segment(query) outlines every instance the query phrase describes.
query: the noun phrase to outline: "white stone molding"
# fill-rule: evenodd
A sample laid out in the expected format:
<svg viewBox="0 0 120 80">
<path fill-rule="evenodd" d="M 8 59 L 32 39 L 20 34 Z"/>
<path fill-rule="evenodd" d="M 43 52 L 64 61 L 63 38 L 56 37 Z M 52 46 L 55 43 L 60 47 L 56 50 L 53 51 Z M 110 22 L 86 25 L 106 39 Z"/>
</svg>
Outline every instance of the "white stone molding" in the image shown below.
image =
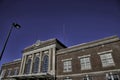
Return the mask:
<svg viewBox="0 0 120 80">
<path fill-rule="evenodd" d="M 40 55 L 39 52 L 34 54 L 36 55 L 34 56 L 39 56 Z"/>
<path fill-rule="evenodd" d="M 85 55 L 81 56 L 78 56 L 78 58 L 82 58 L 89 57 L 92 55 Z"/>
<path fill-rule="evenodd" d="M 34 59 L 34 54 L 32 54 L 31 56 L 31 60 L 30 71 L 30 75 L 32 72 L 33 65 Z"/>
<path fill-rule="evenodd" d="M 43 54 L 46 54 L 50 52 L 47 50 L 43 52 L 45 53 Z"/>
<path fill-rule="evenodd" d="M 40 52 L 39 61 L 39 70 L 38 68 L 39 72 L 38 70 L 39 74 L 41 72 L 41 68 L 42 62 L 41 64 L 42 60 L 42 52 Z"/>
<path fill-rule="evenodd" d="M 57 54 L 61 54 L 68 53 L 73 51 L 85 49 L 91 47 L 93 47 L 99 45 L 106 45 L 104 44 L 108 43 L 120 40 L 119 37 L 115 36 L 110 36 L 112 37 L 109 37 L 101 39 L 98 40 L 85 43 L 76 45 L 74 46 L 68 47 L 70 48 L 63 49 L 58 51 Z"/>
<path fill-rule="evenodd" d="M 52 60 L 53 58 L 52 65 L 52 70 L 54 75 L 55 73 L 55 53 L 56 51 L 54 46 L 53 50 L 53 54 L 52 58 L 53 56 Z"/>
<path fill-rule="evenodd" d="M 114 51 L 112 50 L 107 50 L 109 51 L 104 51 L 96 53 L 100 55 L 101 54 L 110 53 Z"/>
<path fill-rule="evenodd" d="M 53 48 L 57 45 L 54 44 L 49 46 L 48 46 L 34 50 L 27 52 L 23 53 L 23 55 L 29 55 L 35 53 L 37 53 L 43 51 L 51 49 L 49 48 Z"/>
<path fill-rule="evenodd" d="M 22 70 L 22 74 L 24 74 L 25 66 L 27 58 L 27 56 L 24 56 L 24 58 Z"/>
<path fill-rule="evenodd" d="M 50 69 L 51 65 L 50 67 L 51 63 L 51 47 L 49 50 L 49 61 L 48 65 L 49 63 L 48 68 L 48 72 L 50 72 Z"/>
<path fill-rule="evenodd" d="M 115 70 L 110 70 L 100 71 L 92 72 L 84 73 L 74 74 L 70 74 L 66 75 L 68 74 L 64 75 L 57 75 L 57 77 L 65 77 L 69 76 L 73 77 L 76 76 L 87 75 L 94 74 L 94 75 L 106 73 L 111 72 L 116 72 L 114 71 L 119 72 L 120 72 L 120 69 L 113 69 Z"/>
<path fill-rule="evenodd" d="M 22 58 L 22 59 L 20 67 L 19 74 L 23 73 L 22 72 L 23 65 L 24 57 L 23 55 Z"/>
</svg>

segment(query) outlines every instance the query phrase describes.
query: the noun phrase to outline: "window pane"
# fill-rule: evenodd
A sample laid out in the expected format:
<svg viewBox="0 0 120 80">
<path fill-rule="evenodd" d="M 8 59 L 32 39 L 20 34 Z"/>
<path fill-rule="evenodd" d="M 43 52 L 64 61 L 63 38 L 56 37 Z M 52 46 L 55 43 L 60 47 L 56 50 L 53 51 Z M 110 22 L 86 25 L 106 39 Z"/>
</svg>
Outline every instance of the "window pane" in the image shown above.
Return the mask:
<svg viewBox="0 0 120 80">
<path fill-rule="evenodd" d="M 111 53 L 106 53 L 108 54 L 101 54 L 100 56 L 102 63 L 103 67 L 110 66 L 114 65 L 114 63 Z"/>
<path fill-rule="evenodd" d="M 42 72 L 47 72 L 48 70 L 48 55 L 45 55 L 43 59 L 42 70 Z"/>
<path fill-rule="evenodd" d="M 71 61 L 66 61 L 63 63 L 64 71 L 64 72 L 68 72 L 72 70 L 72 68 Z"/>
<path fill-rule="evenodd" d="M 113 74 L 113 76 L 114 80 L 119 80 L 119 76 L 117 74 Z"/>
<path fill-rule="evenodd" d="M 33 73 L 37 73 L 39 68 L 39 57 L 36 56 L 33 64 Z"/>
<path fill-rule="evenodd" d="M 84 57 L 86 58 L 81 58 L 80 61 L 82 71 L 83 70 L 87 69 L 91 69 L 91 67 L 90 58 L 88 57 Z"/>
<path fill-rule="evenodd" d="M 31 60 L 32 59 L 28 59 L 27 63 L 26 61 L 25 70 L 25 74 L 29 74 L 30 72 Z"/>
</svg>

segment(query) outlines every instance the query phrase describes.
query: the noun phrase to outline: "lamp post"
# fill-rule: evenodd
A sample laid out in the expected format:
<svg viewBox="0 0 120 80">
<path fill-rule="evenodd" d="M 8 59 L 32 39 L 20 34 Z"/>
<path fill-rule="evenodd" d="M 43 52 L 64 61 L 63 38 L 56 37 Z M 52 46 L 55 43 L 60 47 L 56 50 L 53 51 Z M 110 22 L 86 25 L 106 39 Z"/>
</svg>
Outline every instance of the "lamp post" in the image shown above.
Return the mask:
<svg viewBox="0 0 120 80">
<path fill-rule="evenodd" d="M 12 25 L 9 31 L 5 42 L 1 53 L 0 56 L 0 62 L 1 60 L 6 47 L 8 41 L 10 36 L 13 29 L 14 28 L 19 29 L 21 26 L 20 25 L 16 23 L 12 23 Z"/>
</svg>

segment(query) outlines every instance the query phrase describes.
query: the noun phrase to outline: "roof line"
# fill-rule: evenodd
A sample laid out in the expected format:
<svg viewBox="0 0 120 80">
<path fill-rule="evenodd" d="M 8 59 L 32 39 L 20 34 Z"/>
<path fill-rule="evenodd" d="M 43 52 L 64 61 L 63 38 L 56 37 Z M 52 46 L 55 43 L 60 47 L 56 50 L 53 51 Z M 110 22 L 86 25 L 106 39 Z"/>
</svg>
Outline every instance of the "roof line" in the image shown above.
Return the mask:
<svg viewBox="0 0 120 80">
<path fill-rule="evenodd" d="M 57 51 L 58 53 L 56 54 L 59 54 L 69 52 L 80 49 L 85 49 L 86 48 L 95 46 L 100 45 L 107 43 L 108 43 L 120 40 L 118 36 L 114 35 L 114 36 L 107 37 L 93 41 L 89 42 L 76 45 L 66 48 L 67 49 L 62 49 Z"/>
</svg>

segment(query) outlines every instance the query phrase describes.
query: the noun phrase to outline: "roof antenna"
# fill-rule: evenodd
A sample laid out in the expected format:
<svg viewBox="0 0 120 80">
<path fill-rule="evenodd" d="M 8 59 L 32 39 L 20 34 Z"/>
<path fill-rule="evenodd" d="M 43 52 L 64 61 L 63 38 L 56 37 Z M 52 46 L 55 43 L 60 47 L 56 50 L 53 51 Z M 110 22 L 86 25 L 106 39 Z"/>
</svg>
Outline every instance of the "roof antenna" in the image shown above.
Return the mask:
<svg viewBox="0 0 120 80">
<path fill-rule="evenodd" d="M 65 44 L 65 24 L 63 24 L 63 40 Z"/>
<path fill-rule="evenodd" d="M 37 42 L 38 40 L 38 32 L 36 30 L 35 34 L 35 38 Z"/>
</svg>

